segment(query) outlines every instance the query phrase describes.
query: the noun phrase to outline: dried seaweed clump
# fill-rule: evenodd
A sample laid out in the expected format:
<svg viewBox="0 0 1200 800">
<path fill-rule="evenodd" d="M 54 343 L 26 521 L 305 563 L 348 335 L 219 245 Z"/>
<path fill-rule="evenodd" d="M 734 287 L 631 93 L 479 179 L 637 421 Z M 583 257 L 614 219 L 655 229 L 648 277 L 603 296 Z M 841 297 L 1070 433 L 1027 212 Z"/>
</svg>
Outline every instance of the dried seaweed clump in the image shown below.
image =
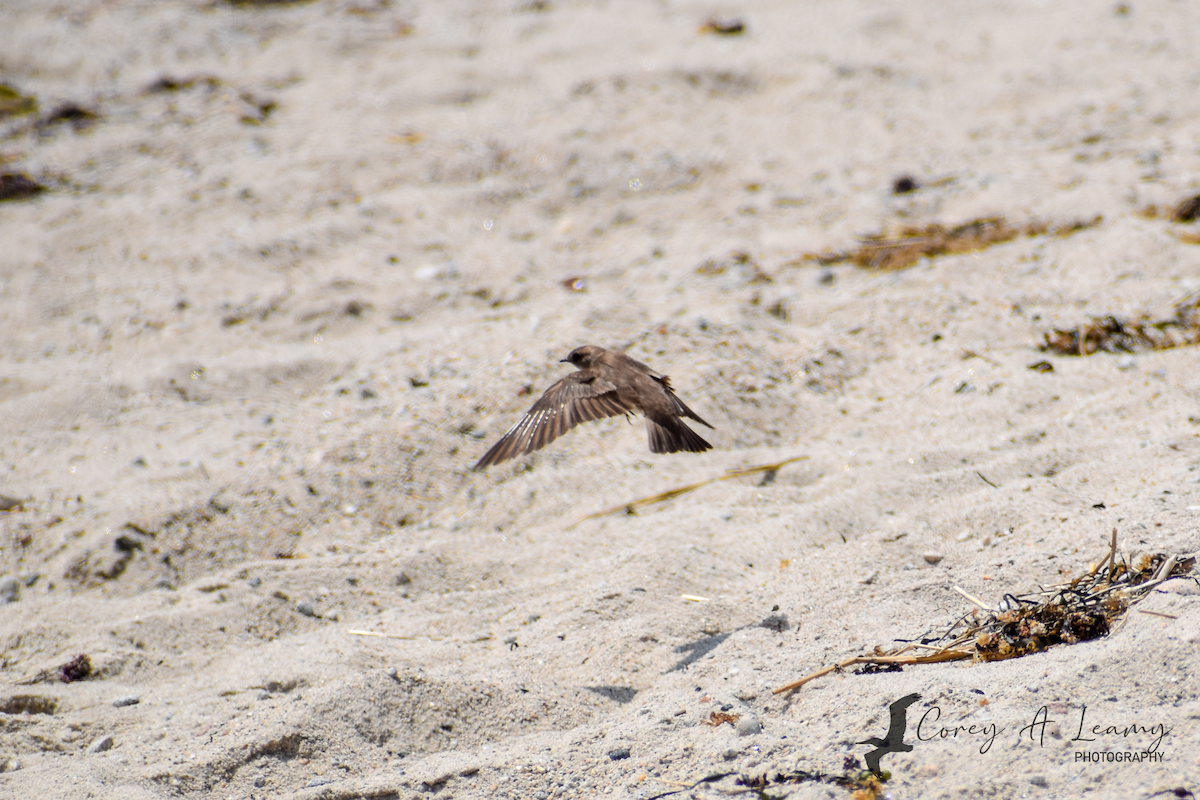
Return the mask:
<svg viewBox="0 0 1200 800">
<path fill-rule="evenodd" d="M 777 797 L 766 792 L 774 786 L 814 783 L 840 787 L 851 792 L 851 800 L 876 800 L 885 794 L 885 783 L 891 776 L 886 770 L 879 777 L 863 769 L 861 763 L 854 756 L 846 756 L 844 760 L 844 771 L 840 774 L 798 769 L 787 772 L 766 773 L 757 776 L 728 772 L 711 774 L 691 784 L 672 784 L 683 787 L 651 796 L 648 800 L 662 800 L 667 797 L 684 794 L 693 798 L 692 790 L 704 785 L 711 786 L 727 778 L 733 778 L 736 786 L 745 787 L 757 797 Z M 745 794 L 745 790 L 721 791 L 721 794 Z"/>
<path fill-rule="evenodd" d="M 1039 593 L 1017 597 L 1007 596 L 1000 612 L 991 614 L 982 623 L 971 622 L 965 632 L 956 637 L 956 645 L 973 640 L 974 661 L 992 661 L 1023 656 L 1063 643 L 1071 644 L 1098 638 L 1107 634 L 1132 603 L 1144 596 L 1154 586 L 1170 578 L 1189 574 L 1196 562 L 1195 557 L 1180 559 L 1160 554 L 1143 556 L 1134 567 L 1110 553 L 1108 569 L 1098 568 L 1070 582 Z"/>
<path fill-rule="evenodd" d="M 887 652 L 877 646 L 873 654 L 855 657 L 823 668 L 773 690 L 774 695 L 793 691 L 818 678 L 856 664 L 908 666 L 971 659 L 976 662 L 1002 660 L 1039 652 L 1057 644 L 1069 644 L 1099 638 L 1109 633 L 1129 607 L 1146 596 L 1152 589 L 1171 578 L 1190 577 L 1197 558 L 1163 555 L 1143 556 L 1133 567 L 1118 553 L 1115 528 L 1106 558 L 1083 575 L 1067 583 L 1019 596 L 1005 595 L 999 608 L 993 608 L 957 587 L 953 587 L 977 606 L 937 638 L 911 642 Z M 881 670 L 862 670 L 861 675 Z"/>
<path fill-rule="evenodd" d="M 1072 329 L 1054 329 L 1044 334 L 1045 344 L 1040 347 L 1060 355 L 1082 356 L 1090 355 L 1098 351 L 1131 353 L 1140 351 L 1169 349 L 1182 346 L 1200 344 L 1200 293 L 1190 296 L 1176 304 L 1173 316 L 1155 321 L 1146 317 L 1136 320 L 1123 320 L 1113 315 L 1095 318 L 1090 322 Z"/>
<path fill-rule="evenodd" d="M 977 251 L 1024 236 L 1029 237 L 1048 235 L 1063 237 L 1099 225 L 1103 217 L 1098 216 L 1089 221 L 1079 221 L 1053 227 L 1044 222 L 1032 221 L 1015 227 L 1002 217 L 977 219 L 951 228 L 936 223 L 922 227 L 906 227 L 895 233 L 881 233 L 864 237 L 858 249 L 820 255 L 809 255 L 804 258 L 825 265 L 849 261 L 862 268 L 884 270 L 906 269 L 924 258 Z"/>
<path fill-rule="evenodd" d="M 60 682 L 69 683 L 86 679 L 92 673 L 92 667 L 89 656 L 85 654 L 80 654 L 58 667 L 57 677 Z"/>
<path fill-rule="evenodd" d="M 883 772 L 882 779 L 861 768 L 857 758 L 848 755 L 845 760 L 845 772 L 841 774 L 826 774 L 798 769 L 791 772 L 778 772 L 773 775 L 767 774 L 760 776 L 739 776 L 736 781 L 737 785 L 747 787 L 758 792 L 760 797 L 775 797 L 765 792 L 772 786 L 791 784 L 816 783 L 838 786 L 852 792 L 851 800 L 874 800 L 885 795 L 884 783 L 890 776 L 890 772 Z"/>
</svg>

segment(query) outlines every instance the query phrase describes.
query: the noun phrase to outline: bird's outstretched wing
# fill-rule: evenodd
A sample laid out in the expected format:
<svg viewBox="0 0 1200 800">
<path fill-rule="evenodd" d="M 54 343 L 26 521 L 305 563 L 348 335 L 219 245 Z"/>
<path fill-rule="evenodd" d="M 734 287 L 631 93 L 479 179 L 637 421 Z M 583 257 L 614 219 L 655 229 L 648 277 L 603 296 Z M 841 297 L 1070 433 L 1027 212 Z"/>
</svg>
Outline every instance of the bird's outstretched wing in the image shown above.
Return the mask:
<svg viewBox="0 0 1200 800">
<path fill-rule="evenodd" d="M 579 423 L 629 413 L 633 410 L 619 400 L 616 386 L 611 382 L 577 371 L 565 377 L 551 386 L 516 425 L 511 428 L 474 466 L 477 470 L 542 448 Z"/>
</svg>

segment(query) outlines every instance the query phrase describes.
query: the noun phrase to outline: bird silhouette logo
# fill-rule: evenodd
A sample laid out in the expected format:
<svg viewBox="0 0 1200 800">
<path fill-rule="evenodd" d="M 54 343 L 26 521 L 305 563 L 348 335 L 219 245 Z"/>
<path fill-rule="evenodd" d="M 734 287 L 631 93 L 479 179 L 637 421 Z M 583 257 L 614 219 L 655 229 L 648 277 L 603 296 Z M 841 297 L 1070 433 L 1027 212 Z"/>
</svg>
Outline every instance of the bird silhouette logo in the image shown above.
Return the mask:
<svg viewBox="0 0 1200 800">
<path fill-rule="evenodd" d="M 873 738 L 856 744 L 872 745 L 876 748 L 863 755 L 869 770 L 877 777 L 882 777 L 879 760 L 885 755 L 896 752 L 911 752 L 914 746 L 903 743 L 907 727 L 906 709 L 922 697 L 914 692 L 890 704 L 890 723 L 885 739 Z"/>
</svg>

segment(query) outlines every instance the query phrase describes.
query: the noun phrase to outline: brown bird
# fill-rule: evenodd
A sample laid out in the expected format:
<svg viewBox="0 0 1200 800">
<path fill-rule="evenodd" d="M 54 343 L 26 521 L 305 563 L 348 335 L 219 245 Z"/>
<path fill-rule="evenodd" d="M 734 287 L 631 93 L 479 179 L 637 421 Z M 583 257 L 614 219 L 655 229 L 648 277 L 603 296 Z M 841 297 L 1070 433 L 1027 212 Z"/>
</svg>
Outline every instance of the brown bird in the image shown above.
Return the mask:
<svg viewBox="0 0 1200 800">
<path fill-rule="evenodd" d="M 675 395 L 666 376 L 623 354 L 592 345 L 575 348 L 562 362 L 572 363 L 578 370 L 552 385 L 518 423 L 511 428 L 474 466 L 477 470 L 544 447 L 579 423 L 639 411 L 646 417 L 650 451 L 654 453 L 699 452 L 710 450 L 712 446 L 682 422 L 681 417 L 687 417 L 712 428 Z"/>
</svg>

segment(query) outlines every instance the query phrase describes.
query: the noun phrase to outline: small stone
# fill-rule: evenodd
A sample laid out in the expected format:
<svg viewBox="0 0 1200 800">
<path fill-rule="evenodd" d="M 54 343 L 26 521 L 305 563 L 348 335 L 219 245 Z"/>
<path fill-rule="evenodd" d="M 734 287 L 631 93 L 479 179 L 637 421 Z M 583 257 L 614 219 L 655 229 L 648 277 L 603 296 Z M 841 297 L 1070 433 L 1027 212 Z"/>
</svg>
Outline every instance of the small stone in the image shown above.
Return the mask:
<svg viewBox="0 0 1200 800">
<path fill-rule="evenodd" d="M 610 759 L 614 761 L 626 759 L 630 757 L 631 753 L 630 749 L 627 747 L 618 747 L 608 752 L 607 755 Z"/>
<path fill-rule="evenodd" d="M 301 601 L 296 604 L 295 611 L 305 616 L 314 618 L 317 616 L 312 604 L 307 601 Z"/>
<path fill-rule="evenodd" d="M 114 744 L 114 738 L 110 735 L 106 735 L 95 740 L 88 746 L 87 751 L 90 755 L 110 750 Z"/>
<path fill-rule="evenodd" d="M 956 541 L 960 542 L 964 542 L 970 539 L 975 534 L 969 529 L 963 529 L 956 537 Z"/>
<path fill-rule="evenodd" d="M 262 583 L 262 579 L 256 576 L 251 578 L 247 581 L 248 585 L 253 588 L 258 588 Z"/>
<path fill-rule="evenodd" d="M 19 595 L 20 582 L 15 577 L 9 576 L 0 579 L 0 605 L 17 602 Z"/>
<path fill-rule="evenodd" d="M 929 552 L 922 555 L 926 562 L 930 564 L 938 564 L 944 557 L 942 554 Z"/>
<path fill-rule="evenodd" d="M 264 689 L 259 689 L 255 694 L 256 699 L 260 701 L 266 700 L 271 697 L 271 693 Z"/>
<path fill-rule="evenodd" d="M 740 752 L 735 749 L 729 749 L 723 752 L 721 758 L 726 761 L 731 761 L 736 759 L 740 756 Z"/>
<path fill-rule="evenodd" d="M 760 720 L 754 714 L 746 714 L 741 717 L 736 724 L 736 729 L 739 736 L 746 736 L 755 735 L 761 732 L 762 728 Z"/>
<path fill-rule="evenodd" d="M 386 673 L 390 678 L 394 679 L 398 679 L 398 672 L 397 668 L 393 666 L 387 668 Z"/>
<path fill-rule="evenodd" d="M 545 791 L 539 790 L 533 794 L 534 800 L 547 800 L 548 795 Z"/>
<path fill-rule="evenodd" d="M 266 783 L 266 778 L 260 774 L 259 776 L 255 777 L 253 783 L 254 787 L 258 788 L 262 788 Z"/>
<path fill-rule="evenodd" d="M 334 778 L 324 777 L 317 777 L 308 781 L 305 788 L 312 788 L 330 784 L 334 782 Z"/>
<path fill-rule="evenodd" d="M 112 701 L 112 705 L 118 708 L 128 706 L 136 705 L 140 703 L 140 696 L 135 694 L 118 697 Z"/>
<path fill-rule="evenodd" d="M 1036 774 L 1029 778 L 1030 783 L 1036 786 L 1045 788 L 1048 784 L 1048 782 L 1044 775 Z"/>
<path fill-rule="evenodd" d="M 22 765 L 20 760 L 15 758 L 10 758 L 0 763 L 0 773 L 20 770 Z"/>
<path fill-rule="evenodd" d="M 1136 368 L 1136 359 L 1129 354 L 1118 359 L 1116 363 L 1117 368 L 1121 370 L 1130 370 Z"/>
</svg>

